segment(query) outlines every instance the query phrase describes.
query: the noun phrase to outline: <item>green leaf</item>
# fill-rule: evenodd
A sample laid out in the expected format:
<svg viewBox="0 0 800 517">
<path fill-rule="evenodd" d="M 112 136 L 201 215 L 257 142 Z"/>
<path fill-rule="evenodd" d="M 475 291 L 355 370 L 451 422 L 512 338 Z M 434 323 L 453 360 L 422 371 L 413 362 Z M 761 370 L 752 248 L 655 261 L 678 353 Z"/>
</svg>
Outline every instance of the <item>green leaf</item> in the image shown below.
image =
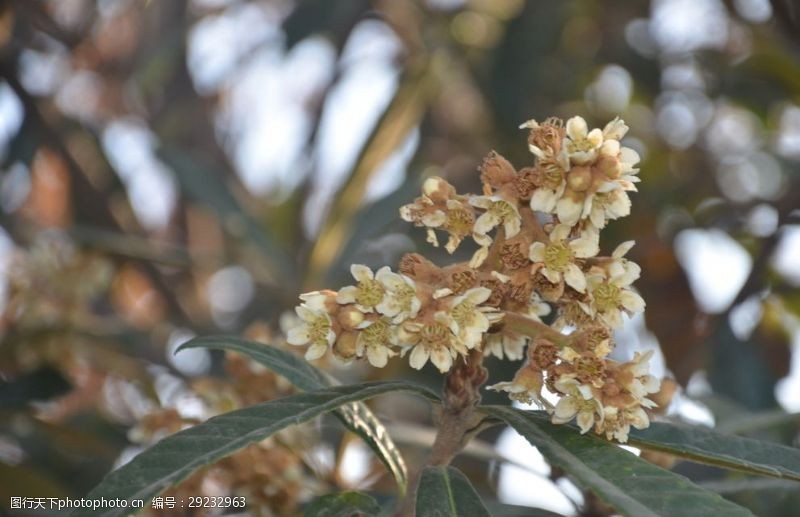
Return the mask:
<svg viewBox="0 0 800 517">
<path fill-rule="evenodd" d="M 574 427 L 553 425 L 544 419 L 542 415 L 534 412 L 499 406 L 486 406 L 481 410 L 506 422 L 537 447 L 550 464 L 563 470 L 582 488 L 589 490 L 624 514 L 638 517 L 658 515 L 670 516 L 679 515 L 683 517 L 715 515 L 735 516 L 752 515 L 749 511 L 699 487 L 686 478 L 651 464 L 611 443 L 593 435 L 580 435 Z"/>
<path fill-rule="evenodd" d="M 220 336 L 211 336 L 194 339 L 182 345 L 178 350 L 201 347 L 239 352 L 258 362 L 273 371 L 287 378 L 293 385 L 302 390 L 309 391 L 331 386 L 332 382 L 328 376 L 302 359 L 290 353 L 271 346 L 234 337 Z M 405 493 L 407 482 L 407 470 L 402 456 L 384 426 L 366 405 L 356 402 L 341 407 L 334 412 L 347 428 L 362 438 L 383 463 L 396 480 L 401 493 Z M 429 399 L 437 400 L 436 395 L 428 390 L 425 394 Z"/>
<path fill-rule="evenodd" d="M 494 501 L 487 501 L 485 504 L 490 514 L 494 517 L 562 517 L 561 514 L 540 508 L 525 506 L 505 504 Z"/>
<path fill-rule="evenodd" d="M 427 393 L 427 389 L 406 382 L 376 382 L 357 385 L 334 387 L 290 396 L 224 414 L 165 438 L 136 457 L 132 461 L 109 474 L 87 497 L 91 499 L 124 499 L 129 501 L 142 500 L 148 503 L 152 497 L 185 479 L 197 470 L 239 450 L 246 446 L 263 440 L 289 426 L 305 422 L 348 403 L 362 400 L 384 393 L 395 391 L 411 391 Z M 123 516 L 129 513 L 126 509 L 110 508 L 98 514 L 105 516 Z M 73 511 L 73 515 L 99 515 L 91 510 Z"/>
<path fill-rule="evenodd" d="M 639 431 L 635 430 L 630 433 L 629 442 L 632 446 L 665 452 L 700 463 L 709 464 L 734 470 L 800 481 L 800 449 L 744 437 L 723 434 L 705 427 L 671 423 L 654 422 L 648 429 Z"/>
<path fill-rule="evenodd" d="M 739 479 L 712 481 L 703 482 L 698 484 L 703 488 L 720 494 L 734 494 L 742 492 L 763 491 L 767 491 L 782 492 L 792 494 L 799 494 L 797 484 L 791 481 L 759 478 L 749 478 L 747 479 Z"/>
<path fill-rule="evenodd" d="M 380 514 L 381 510 L 380 506 L 374 498 L 364 493 L 352 491 L 344 492 L 326 495 L 318 498 L 307 507 L 304 513 L 304 517 L 373 517 Z"/>
<path fill-rule="evenodd" d="M 300 390 L 311 391 L 327 387 L 332 385 L 327 375 L 310 364 L 302 358 L 284 350 L 268 345 L 231 336 L 205 336 L 192 339 L 182 344 L 175 352 L 191 348 L 206 348 L 237 352 L 247 356 L 272 371 L 284 377 Z"/>
<path fill-rule="evenodd" d="M 427 467 L 422 471 L 417 491 L 416 504 L 416 517 L 436 516 L 441 517 L 449 516 L 456 517 L 469 517 L 490 516 L 479 496 L 466 477 L 454 467 Z"/>
</svg>

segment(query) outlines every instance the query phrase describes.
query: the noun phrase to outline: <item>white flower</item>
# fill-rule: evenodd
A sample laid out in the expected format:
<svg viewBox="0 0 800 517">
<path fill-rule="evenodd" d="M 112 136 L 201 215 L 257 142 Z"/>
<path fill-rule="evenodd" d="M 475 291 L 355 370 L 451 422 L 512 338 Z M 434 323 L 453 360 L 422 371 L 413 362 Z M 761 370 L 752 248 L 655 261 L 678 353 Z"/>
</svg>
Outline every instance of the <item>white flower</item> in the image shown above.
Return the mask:
<svg viewBox="0 0 800 517">
<path fill-rule="evenodd" d="M 457 195 L 455 189 L 444 179 L 437 177 L 427 178 L 423 184 L 422 195 L 413 202 L 400 208 L 401 218 L 418 226 L 427 227 L 427 241 L 434 246 L 440 245 L 434 229 L 441 230 L 450 233 L 446 248 L 449 253 L 453 253 L 464 237 L 470 235 L 474 221 L 473 209 L 466 202 L 464 196 Z"/>
<path fill-rule="evenodd" d="M 421 306 L 421 302 L 416 294 L 416 289 L 414 281 L 410 278 L 404 275 L 392 272 L 387 268 L 383 268 L 376 273 L 375 279 L 382 285 L 385 290 L 385 295 L 382 301 L 376 305 L 376 310 L 380 313 L 393 319 L 394 324 L 402 321 L 416 316 Z"/>
<path fill-rule="evenodd" d="M 487 389 L 498 391 L 504 391 L 508 393 L 509 398 L 527 404 L 534 404 L 552 411 L 552 406 L 541 396 L 541 392 L 543 384 L 543 376 L 542 372 L 534 368 L 529 364 L 526 364 L 515 374 L 513 381 L 501 382 L 487 387 Z"/>
<path fill-rule="evenodd" d="M 513 237 L 519 233 L 521 226 L 521 218 L 517 207 L 513 204 L 497 196 L 475 196 L 470 199 L 470 204 L 486 211 L 478 217 L 474 224 L 473 231 L 473 237 L 479 245 L 486 246 L 492 242 L 491 238 L 486 235 L 496 227 L 502 224 L 505 231 L 505 237 L 509 238 Z"/>
<path fill-rule="evenodd" d="M 630 284 L 639 276 L 639 266 L 627 260 L 627 266 L 623 266 L 617 273 L 609 276 L 605 271 L 600 273 L 594 272 L 586 276 L 587 286 L 591 301 L 589 306 L 592 312 L 605 324 L 612 329 L 622 326 L 621 310 L 631 314 L 643 312 L 645 303 L 641 296 L 629 289 Z"/>
<path fill-rule="evenodd" d="M 397 329 L 388 318 L 383 317 L 372 321 L 365 322 L 360 331 L 356 343 L 356 353 L 359 358 L 365 355 L 372 366 L 379 368 L 386 366 L 388 358 L 397 354 L 389 347 L 397 345 Z"/>
<path fill-rule="evenodd" d="M 487 332 L 492 323 L 499 321 L 502 315 L 495 309 L 491 307 L 478 307 L 491 297 L 492 291 L 485 287 L 478 287 L 467 290 L 464 294 L 454 297 L 452 308 L 450 312 L 451 320 L 451 328 L 469 350 L 481 344 L 484 333 Z"/>
<path fill-rule="evenodd" d="M 599 235 L 591 231 L 584 231 L 579 238 L 568 241 L 567 239 L 572 227 L 562 224 L 556 226 L 549 235 L 550 243 L 535 242 L 530 246 L 529 253 L 530 260 L 536 264 L 543 264 L 539 270 L 551 283 L 558 284 L 563 277 L 565 282 L 578 292 L 584 292 L 586 288 L 586 279 L 584 274 L 575 262 L 576 259 L 592 257 L 599 252 L 598 241 Z"/>
<path fill-rule="evenodd" d="M 660 380 L 650 373 L 649 361 L 653 355 L 653 350 L 649 350 L 643 354 L 636 352 L 632 361 L 622 365 L 621 368 L 629 371 L 632 375 L 632 379 L 628 382 L 623 383 L 623 387 L 643 405 L 647 407 L 652 407 L 656 404 L 645 397 L 650 394 L 659 392 L 660 386 Z"/>
<path fill-rule="evenodd" d="M 603 130 L 603 136 L 604 140 L 619 140 L 624 137 L 627 132 L 629 128 L 621 118 L 617 117 L 605 126 Z"/>
<path fill-rule="evenodd" d="M 306 360 L 314 360 L 323 356 L 336 340 L 336 335 L 332 327 L 332 321 L 330 316 L 324 309 L 317 306 L 313 308 L 303 303 L 295 309 L 301 321 L 297 326 L 290 329 L 287 336 L 288 343 L 299 346 L 309 344 L 305 356 Z M 311 303 L 316 305 L 317 299 L 312 298 Z"/>
<path fill-rule="evenodd" d="M 649 418 L 645 410 L 639 406 L 635 406 L 628 408 L 618 408 L 614 406 L 603 407 L 604 419 L 602 430 L 606 435 L 607 439 L 615 439 L 622 443 L 627 443 L 631 425 L 637 429 L 644 429 L 649 427 Z"/>
<path fill-rule="evenodd" d="M 350 269 L 353 276 L 358 282 L 358 286 L 347 286 L 340 289 L 335 300 L 341 304 L 347 304 L 354 303 L 359 310 L 365 313 L 369 313 L 373 312 L 375 308 L 383 302 L 386 291 L 384 287 L 375 277 L 371 269 L 366 266 L 358 264 L 353 264 Z M 378 274 L 383 276 L 391 270 L 386 266 L 378 270 Z"/>
<path fill-rule="evenodd" d="M 564 148 L 571 162 L 580 165 L 588 163 L 592 161 L 596 158 L 599 149 L 603 142 L 603 132 L 599 129 L 588 130 L 587 122 L 581 117 L 577 116 L 570 119 L 566 122 L 566 139 L 564 143 Z"/>
<path fill-rule="evenodd" d="M 608 220 L 615 220 L 629 215 L 631 208 L 631 201 L 624 189 L 619 188 L 605 193 L 598 193 L 594 195 L 589 213 L 589 218 L 592 224 L 598 229 L 604 228 Z"/>
<path fill-rule="evenodd" d="M 398 341 L 400 345 L 411 349 L 409 361 L 412 368 L 421 369 L 430 359 L 437 368 L 443 373 L 449 371 L 452 366 L 454 358 L 459 354 L 466 355 L 467 349 L 452 330 L 453 325 L 451 316 L 443 312 L 436 312 L 432 322 L 405 321 L 398 331 Z"/>
<path fill-rule="evenodd" d="M 575 418 L 582 434 L 588 432 L 596 422 L 602 424 L 604 416 L 602 404 L 594 397 L 591 387 L 580 383 L 573 377 L 569 375 L 564 375 L 555 382 L 556 389 L 564 395 L 555 406 L 551 420 L 555 424 L 564 424 Z"/>
<path fill-rule="evenodd" d="M 541 185 L 533 191 L 530 202 L 530 206 L 532 210 L 547 213 L 553 213 L 559 200 L 563 195 L 567 184 L 566 183 L 565 171 L 569 169 L 569 165 L 568 160 L 564 161 L 549 161 L 540 161 L 538 166 L 541 171 Z"/>
</svg>

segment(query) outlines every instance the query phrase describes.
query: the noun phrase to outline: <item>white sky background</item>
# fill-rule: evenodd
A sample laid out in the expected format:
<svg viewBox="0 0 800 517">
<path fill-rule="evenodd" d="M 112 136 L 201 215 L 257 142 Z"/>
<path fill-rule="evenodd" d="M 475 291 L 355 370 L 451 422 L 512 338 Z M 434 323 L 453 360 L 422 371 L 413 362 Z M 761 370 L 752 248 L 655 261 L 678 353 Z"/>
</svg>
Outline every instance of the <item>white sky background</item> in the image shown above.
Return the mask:
<svg viewBox="0 0 800 517">
<path fill-rule="evenodd" d="M 285 53 L 279 24 L 285 14 L 273 7 L 247 4 L 228 10 L 197 25 L 190 35 L 189 64 L 199 92 L 208 93 L 223 87 L 226 91 L 216 122 L 221 140 L 230 153 L 244 184 L 255 194 L 286 194 L 313 170 L 313 194 L 303 219 L 309 236 L 317 232 L 326 206 L 353 163 L 361 145 L 397 87 L 399 72 L 393 63 L 402 46 L 387 25 L 373 19 L 359 24 L 347 44 L 338 71 L 342 77 L 328 94 L 316 143 L 310 153 L 304 147 L 312 123 L 307 106 L 332 82 L 336 65 L 333 47 L 323 38 L 311 38 Z M 700 140 L 712 152 L 730 154 L 732 161 L 720 173 L 730 198 L 741 200 L 768 199 L 780 190 L 766 148 L 771 142 L 758 140 L 759 124 L 733 108 L 715 105 L 705 94 L 703 80 L 691 55 L 693 51 L 721 46 L 728 36 L 729 25 L 719 0 L 654 0 L 651 18 L 630 23 L 625 37 L 640 53 L 691 56 L 666 68 L 664 78 L 665 91 L 656 104 L 655 124 L 665 141 L 674 148 L 684 148 Z M 102 144 L 127 188 L 134 210 L 146 228 L 158 230 L 174 208 L 177 192 L 172 174 L 153 156 L 154 137 L 140 121 L 132 118 L 115 121 L 104 128 Z M 746 278 L 753 260 L 741 246 L 721 230 L 685 230 L 676 238 L 676 252 L 700 306 L 710 314 L 726 310 Z M 505 465 L 499 473 L 499 496 L 510 503 L 533 504 L 567 514 L 574 513 L 573 505 L 548 479 Z M 367 194 L 371 201 L 387 194 L 403 181 L 408 163 L 418 145 L 419 135 L 415 129 L 400 150 L 377 172 Z M 614 65 L 603 70 L 587 92 L 587 101 L 626 106 L 631 100 L 630 78 L 626 70 Z M 782 240 L 772 264 L 785 277 L 800 286 L 800 226 L 781 228 Z M 800 159 L 800 107 L 788 105 L 784 110 L 774 149 L 787 159 Z M 775 393 L 784 409 L 800 412 L 800 334 L 796 333 L 790 376 L 780 382 Z M 546 475 L 547 467 L 538 452 L 513 431 L 505 431 L 499 443 L 500 451 Z M 21 106 L 5 84 L 0 84 L 0 150 L 16 131 L 21 121 Z M 620 332 L 621 349 L 627 354 L 657 345 L 638 319 Z M 736 0 L 735 5 L 744 18 L 759 24 L 770 17 L 767 0 Z M 52 89 L 48 67 L 64 66 L 59 60 L 29 56 L 31 70 L 40 70 L 38 88 Z M 215 283 L 233 282 L 246 290 L 251 280 L 233 265 L 215 275 Z M 746 330 L 753 315 L 745 308 L 733 312 L 733 326 Z M 765 236 L 776 230 L 766 210 L 754 220 Z M 0 269 L 10 254 L 9 240 L 0 233 Z M 355 453 L 351 478 L 361 473 L 363 458 Z M 60 100 L 66 105 L 74 94 L 63 91 Z M 37 89 L 37 74 L 25 80 Z M 5 282 L 0 282 L 0 300 L 5 298 Z M 5 173 L 0 198 L 6 199 Z M 236 76 L 232 73 L 239 63 L 245 63 Z M 223 317 L 230 307 L 220 307 Z"/>
</svg>

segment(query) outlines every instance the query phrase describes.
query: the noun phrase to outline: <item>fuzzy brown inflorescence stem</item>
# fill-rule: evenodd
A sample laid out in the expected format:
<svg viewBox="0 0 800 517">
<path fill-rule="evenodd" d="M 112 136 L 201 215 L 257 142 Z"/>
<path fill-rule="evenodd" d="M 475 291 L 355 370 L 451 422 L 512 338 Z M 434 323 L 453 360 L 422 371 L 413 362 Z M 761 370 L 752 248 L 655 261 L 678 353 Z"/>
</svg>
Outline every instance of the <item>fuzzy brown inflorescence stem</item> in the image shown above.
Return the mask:
<svg viewBox="0 0 800 517">
<path fill-rule="evenodd" d="M 416 492 L 422 468 L 426 466 L 446 466 L 466 445 L 475 429 L 477 429 L 482 419 L 474 410 L 480 401 L 480 388 L 488 378 L 488 371 L 482 366 L 483 354 L 478 350 L 472 350 L 465 360 L 459 360 L 445 377 L 442 402 L 437 419 L 437 434 L 426 464 L 416 471 L 411 477 L 408 491 L 397 513 L 403 517 L 413 517 L 415 513 Z"/>
</svg>

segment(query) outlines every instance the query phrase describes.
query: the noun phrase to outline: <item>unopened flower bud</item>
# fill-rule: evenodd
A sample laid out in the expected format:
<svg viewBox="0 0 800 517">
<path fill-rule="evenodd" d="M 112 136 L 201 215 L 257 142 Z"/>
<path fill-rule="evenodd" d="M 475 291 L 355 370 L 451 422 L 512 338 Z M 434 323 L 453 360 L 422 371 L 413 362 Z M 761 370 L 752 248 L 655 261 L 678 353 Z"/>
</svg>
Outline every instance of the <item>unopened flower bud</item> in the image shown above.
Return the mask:
<svg viewBox="0 0 800 517">
<path fill-rule="evenodd" d="M 586 166 L 575 166 L 570 171 L 567 177 L 568 186 L 574 191 L 579 192 L 584 192 L 590 188 L 592 181 L 592 176 L 590 167 Z"/>
</svg>

